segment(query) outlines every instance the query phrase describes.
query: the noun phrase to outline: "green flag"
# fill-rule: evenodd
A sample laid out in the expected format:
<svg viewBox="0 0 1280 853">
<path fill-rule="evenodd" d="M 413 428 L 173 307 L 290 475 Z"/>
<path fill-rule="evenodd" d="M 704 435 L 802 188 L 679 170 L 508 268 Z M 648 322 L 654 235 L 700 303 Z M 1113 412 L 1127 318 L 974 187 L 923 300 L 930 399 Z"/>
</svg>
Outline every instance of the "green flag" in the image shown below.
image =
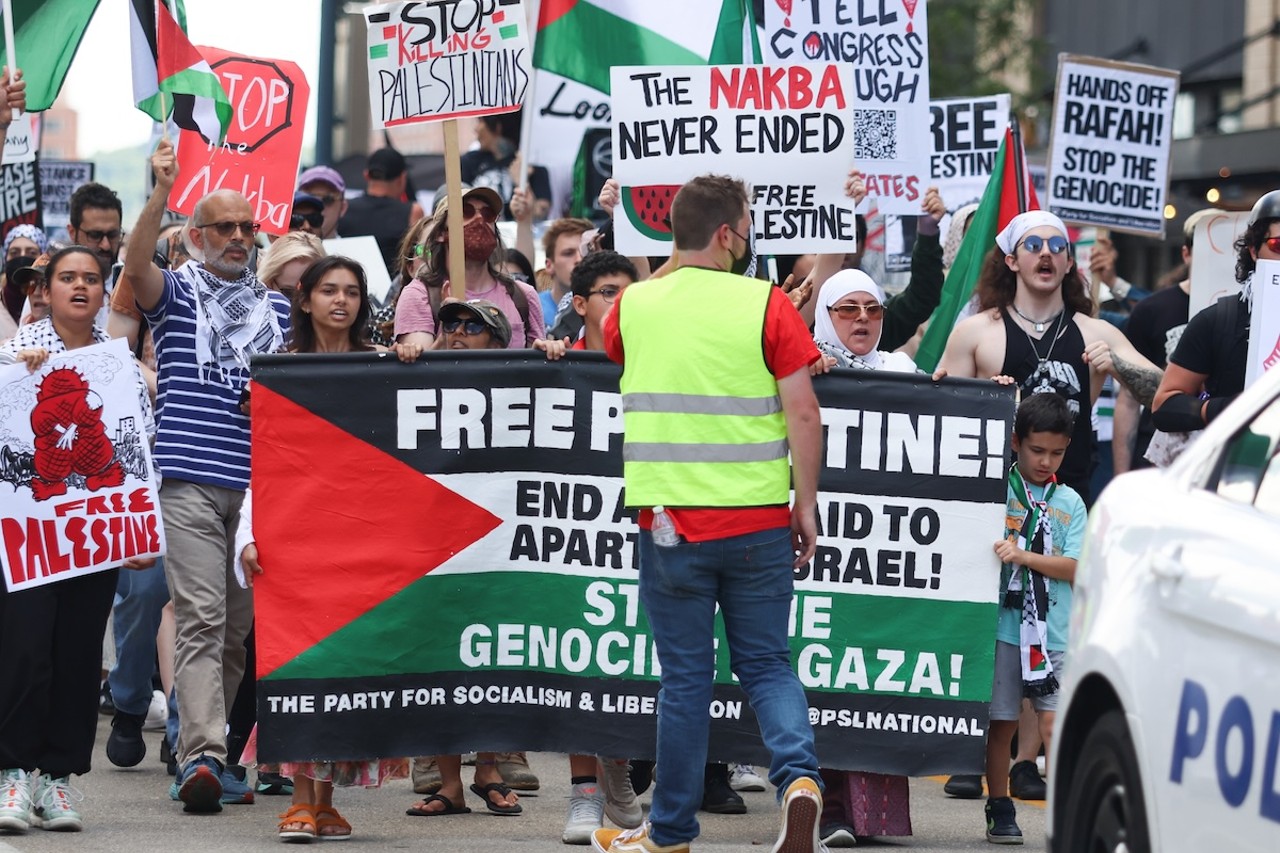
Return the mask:
<svg viewBox="0 0 1280 853">
<path fill-rule="evenodd" d="M 99 4 L 99 0 L 12 0 L 13 23 L 17 63 L 27 84 L 26 95 L 28 111 L 37 112 L 49 109 L 58 94 L 85 31 Z M 8 45 L 1 53 L 4 65 L 10 65 Z"/>
</svg>

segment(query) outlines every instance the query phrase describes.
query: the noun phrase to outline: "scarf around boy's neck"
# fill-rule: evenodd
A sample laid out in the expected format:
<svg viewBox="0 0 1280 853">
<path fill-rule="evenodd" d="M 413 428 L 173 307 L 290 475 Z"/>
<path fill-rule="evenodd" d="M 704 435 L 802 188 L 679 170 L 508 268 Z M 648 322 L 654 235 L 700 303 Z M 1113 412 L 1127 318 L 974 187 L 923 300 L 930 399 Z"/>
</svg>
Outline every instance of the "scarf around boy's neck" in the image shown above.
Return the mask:
<svg viewBox="0 0 1280 853">
<path fill-rule="evenodd" d="M 1021 610 L 1019 642 L 1024 696 L 1031 697 L 1051 695 L 1057 691 L 1058 681 L 1047 653 L 1047 624 L 1048 596 L 1046 579 L 1042 574 L 1026 566 L 1014 564 L 1003 602 L 1004 607 Z M 1057 484 L 1053 477 L 1046 485 L 1043 498 L 1036 501 L 1015 463 L 1011 468 L 1008 485 L 1028 510 L 1018 537 L 1019 548 L 1030 553 L 1053 555 L 1052 531 L 1047 510 Z"/>
</svg>

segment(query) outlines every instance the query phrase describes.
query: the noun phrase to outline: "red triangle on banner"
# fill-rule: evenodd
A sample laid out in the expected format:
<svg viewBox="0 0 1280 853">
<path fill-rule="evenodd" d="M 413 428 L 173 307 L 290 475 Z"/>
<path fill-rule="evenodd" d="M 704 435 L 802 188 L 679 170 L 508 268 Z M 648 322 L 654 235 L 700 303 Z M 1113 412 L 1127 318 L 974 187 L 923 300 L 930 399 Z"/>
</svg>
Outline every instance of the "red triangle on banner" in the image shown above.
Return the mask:
<svg viewBox="0 0 1280 853">
<path fill-rule="evenodd" d="M 501 524 L 499 517 L 399 460 L 357 438 L 258 382 L 252 391 L 252 470 L 254 535 L 264 573 L 255 580 L 257 676 L 264 677 L 420 579 Z"/>
</svg>

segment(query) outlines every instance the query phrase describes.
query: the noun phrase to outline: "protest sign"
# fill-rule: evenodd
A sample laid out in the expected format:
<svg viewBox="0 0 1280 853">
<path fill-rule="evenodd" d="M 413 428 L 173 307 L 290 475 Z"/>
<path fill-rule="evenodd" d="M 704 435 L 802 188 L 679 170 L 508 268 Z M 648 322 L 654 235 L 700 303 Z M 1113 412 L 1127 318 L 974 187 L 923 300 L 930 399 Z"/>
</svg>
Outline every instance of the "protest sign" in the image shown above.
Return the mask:
<svg viewBox="0 0 1280 853">
<path fill-rule="evenodd" d="M 225 141 L 219 145 L 208 143 L 196 131 L 181 130 L 177 148 L 179 176 L 169 195 L 168 208 L 190 216 L 198 200 L 218 189 L 233 189 L 246 197 L 262 230 L 274 234 L 287 234 L 304 131 L 309 86 L 299 65 L 288 61 L 246 56 L 213 47 L 198 48 L 221 81 L 235 110 Z"/>
<path fill-rule="evenodd" d="M 1189 316 L 1193 316 L 1212 304 L 1221 296 L 1238 293 L 1242 289 L 1235 276 L 1237 253 L 1234 247 L 1235 240 L 1247 231 L 1249 212 L 1216 211 L 1198 221 L 1194 230 L 1190 278 L 1191 282 Z"/>
<path fill-rule="evenodd" d="M 322 240 L 327 255 L 339 255 L 349 257 L 361 265 L 365 272 L 369 297 L 375 311 L 384 306 L 391 287 L 391 280 L 376 239 L 368 235 L 354 237 L 339 237 Z"/>
<path fill-rule="evenodd" d="M 802 62 L 841 62 L 854 69 L 853 116 L 854 158 L 866 181 L 868 195 L 876 197 L 878 209 L 886 214 L 916 215 L 928 181 L 930 152 L 929 79 L 927 3 L 910 0 L 894 3 L 853 0 L 830 3 L 778 0 L 765 3 L 765 62 L 775 65 Z"/>
<path fill-rule="evenodd" d="M 264 760 L 451 753 L 479 748 L 653 756 L 658 675 L 653 639 L 637 594 L 637 527 L 622 501 L 620 369 L 592 352 L 549 363 L 537 353 L 432 353 L 410 367 L 385 356 L 267 356 L 254 360 L 253 431 L 254 533 L 262 564 L 271 568 L 255 582 L 258 645 L 259 754 Z M 815 381 L 825 427 L 816 560 L 796 571 L 791 656 L 806 690 L 824 766 L 912 774 L 981 771 L 992 673 L 998 566 L 990 546 L 1003 532 L 1012 393 L 993 383 L 838 370 Z M 721 627 L 712 715 L 711 759 L 768 763 L 749 704 L 732 676 Z M 398 510 L 385 512 L 386 494 L 396 494 Z"/>
<path fill-rule="evenodd" d="M 39 370 L 30 374 L 25 362 L 0 368 L 0 479 L 6 482 L 5 512 L 0 519 L 4 580 L 11 592 L 121 566 L 127 559 L 161 556 L 165 545 L 148 442 L 144 432 L 137 371 L 125 339 L 116 340 L 55 355 Z"/>
<path fill-rule="evenodd" d="M 41 201 L 37 165 L 33 162 L 0 165 L 0 234 L 4 234 L 18 224 L 32 224 L 43 228 L 41 213 Z"/>
<path fill-rule="evenodd" d="M 1166 231 L 1164 214 L 1170 171 L 1174 101 L 1178 92 L 1179 73 L 1171 70 L 1062 53 L 1059 63 L 1052 131 L 1047 159 L 1049 176 L 1048 209 L 1069 223 L 1097 225 L 1137 234 L 1162 237 Z"/>
<path fill-rule="evenodd" d="M 1245 380 L 1246 386 L 1251 384 L 1265 372 L 1280 365 L 1280 261 L 1268 260 L 1258 260 L 1252 280 L 1252 305 L 1249 341 Z"/>
<path fill-rule="evenodd" d="M 94 163 L 87 161 L 46 160 L 42 159 L 38 164 L 39 183 L 41 190 L 41 205 L 45 227 L 50 229 L 64 227 L 69 224 L 70 208 L 70 199 L 75 190 L 81 186 L 92 181 L 94 174 Z"/>
<path fill-rule="evenodd" d="M 449 3 L 421 2 L 386 3 L 363 8 L 368 28 L 368 73 L 373 124 L 378 129 L 413 123 L 511 112 L 520 108 L 531 79 L 527 21 L 520 0 L 455 0 Z"/>
<path fill-rule="evenodd" d="M 932 147 L 928 185 L 937 186 L 948 211 L 938 226 L 944 237 L 950 227 L 951 213 L 968 204 L 979 202 L 984 191 L 1009 119 L 1012 101 L 1007 93 L 976 98 L 936 99 L 929 104 Z M 915 216 L 905 217 L 888 217 L 886 224 L 886 269 L 889 273 L 910 271 L 915 232 Z"/>
<path fill-rule="evenodd" d="M 756 249 L 767 254 L 850 251 L 857 245 L 853 202 L 844 195 L 844 177 L 850 166 L 852 68 L 846 62 L 787 66 L 634 66 L 612 68 L 613 174 L 622 186 L 622 199 L 615 220 L 615 244 L 624 254 L 661 255 L 671 254 L 671 228 L 666 220 L 675 191 L 687 180 L 704 173 L 726 174 L 746 180 L 750 189 Z"/>
<path fill-rule="evenodd" d="M 31 113 L 23 112 L 15 119 L 11 123 L 5 135 L 5 144 L 3 152 L 3 164 L 29 163 L 35 161 L 38 147 L 36 135 L 33 131 Z"/>
</svg>

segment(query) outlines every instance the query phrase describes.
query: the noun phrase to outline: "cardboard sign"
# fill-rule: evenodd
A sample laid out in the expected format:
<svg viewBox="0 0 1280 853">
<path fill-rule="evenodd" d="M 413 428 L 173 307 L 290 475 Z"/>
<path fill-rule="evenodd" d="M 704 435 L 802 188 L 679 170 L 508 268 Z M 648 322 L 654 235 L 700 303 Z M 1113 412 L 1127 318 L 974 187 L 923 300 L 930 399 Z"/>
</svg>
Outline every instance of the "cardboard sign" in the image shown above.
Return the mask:
<svg viewBox="0 0 1280 853">
<path fill-rule="evenodd" d="M 6 587 L 11 592 L 113 568 L 131 558 L 162 556 L 165 544 L 148 441 L 144 433 L 138 374 L 125 339 L 116 340 L 55 355 L 33 375 L 24 363 L 0 368 L 0 480 L 5 480 L 5 511 L 0 519 L 0 555 Z"/>
<path fill-rule="evenodd" d="M 706 173 L 726 174 L 746 180 L 751 194 L 756 249 L 765 254 L 852 251 L 856 244 L 854 204 L 844 193 L 844 177 L 850 167 L 853 68 L 845 62 L 786 66 L 636 66 L 612 68 L 613 174 L 622 186 L 622 199 L 615 217 L 615 242 L 620 253 L 657 256 L 671 253 L 671 231 L 666 219 L 675 190 L 689 179 Z"/>
<path fill-rule="evenodd" d="M 532 76 L 526 16 L 520 0 L 455 0 L 449 3 L 401 2 L 368 6 L 363 11 L 368 27 L 368 73 L 373 124 L 376 129 L 414 123 L 513 112 L 521 107 Z"/>
<path fill-rule="evenodd" d="M 372 236 L 330 238 L 322 241 L 327 254 L 345 256 L 350 258 L 360 264 L 364 270 L 370 299 L 375 311 L 384 306 L 391 286 L 391 281 L 387 268 L 376 239 Z"/>
<path fill-rule="evenodd" d="M 899 2 L 848 0 L 837 2 L 765 0 L 765 62 L 775 65 L 802 62 L 841 62 L 854 69 L 855 88 L 853 98 L 854 157 L 866 183 L 869 196 L 877 197 L 877 208 L 884 214 L 916 215 L 928 181 L 930 135 L 927 3 L 910 0 Z"/>
<path fill-rule="evenodd" d="M 300 66 L 290 61 L 245 56 L 213 47 L 198 47 L 220 78 L 235 112 L 224 144 L 210 145 L 194 131 L 181 130 L 177 148 L 179 176 L 169 195 L 168 208 L 190 216 L 198 200 L 218 189 L 233 189 L 245 195 L 262 230 L 274 234 L 287 234 L 304 131 L 309 87 Z"/>
<path fill-rule="evenodd" d="M 1250 334 L 1245 377 L 1246 386 L 1250 385 L 1266 371 L 1280 365 L 1280 261 L 1268 260 L 1259 260 L 1252 278 L 1253 305 L 1251 315 Z"/>
<path fill-rule="evenodd" d="M 31 114 L 23 111 L 17 119 L 12 121 L 5 135 L 5 143 L 2 162 L 6 164 L 29 163 L 35 161 L 38 147 L 36 135 L 33 131 Z"/>
<path fill-rule="evenodd" d="M 77 188 L 93 180 L 94 172 L 94 163 L 87 161 L 42 160 L 38 161 L 38 169 L 44 226 L 51 229 L 69 225 L 69 210 L 71 196 Z"/>
<path fill-rule="evenodd" d="M 1135 234 L 1164 237 L 1166 221 L 1163 215 L 1169 184 L 1174 103 L 1178 91 L 1179 73 L 1171 70 L 1062 53 L 1059 63 L 1052 133 L 1047 157 L 1049 176 L 1048 209 L 1067 222 L 1106 227 Z"/>
<path fill-rule="evenodd" d="M 0 234 L 4 234 L 18 224 L 32 224 L 42 228 L 40 188 L 38 178 L 38 170 L 34 162 L 0 165 Z"/>
<path fill-rule="evenodd" d="M 1249 212 L 1219 211 L 1201 219 L 1195 227 L 1190 275 L 1191 282 L 1189 316 L 1193 316 L 1216 301 L 1221 296 L 1238 293 L 1242 289 L 1235 276 L 1237 254 L 1234 246 L 1235 240 L 1247 230 Z"/>
<path fill-rule="evenodd" d="M 623 497 L 620 367 L 596 353 L 572 353 L 553 363 L 533 352 L 434 352 L 411 366 L 380 355 L 262 356 L 253 362 L 253 531 L 266 573 L 256 581 L 259 755 L 264 760 L 453 753 L 464 745 L 652 757 L 659 683 L 653 634 L 638 598 L 637 527 Z M 789 655 L 807 695 L 817 748 L 825 767 L 914 775 L 981 770 L 990 694 L 1000 570 L 990 546 L 1005 530 L 1008 438 L 1014 411 L 1012 390 L 994 383 L 838 369 L 814 381 L 823 421 L 816 558 L 791 573 L 796 593 Z M 732 671 L 722 626 L 717 626 L 709 760 L 768 761 L 751 708 Z M 378 496 L 391 492 L 413 511 L 387 515 Z M 335 481 L 350 485 L 342 502 L 332 500 Z M 291 619 L 298 612 L 327 614 L 324 620 Z"/>
</svg>

